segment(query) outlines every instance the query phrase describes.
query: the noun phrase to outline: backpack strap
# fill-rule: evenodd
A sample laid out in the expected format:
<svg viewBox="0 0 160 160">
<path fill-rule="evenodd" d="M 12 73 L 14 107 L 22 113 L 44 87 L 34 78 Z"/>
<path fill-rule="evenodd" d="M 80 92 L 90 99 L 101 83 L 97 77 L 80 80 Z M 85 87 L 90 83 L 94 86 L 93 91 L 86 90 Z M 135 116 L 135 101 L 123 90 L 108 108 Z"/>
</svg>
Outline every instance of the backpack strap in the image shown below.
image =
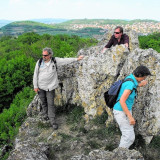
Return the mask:
<svg viewBox="0 0 160 160">
<path fill-rule="evenodd" d="M 55 57 L 53 57 L 52 56 L 51 61 L 53 61 L 56 67 L 56 72 L 58 70 L 56 58 L 55 60 Z"/>
<path fill-rule="evenodd" d="M 134 80 L 130 78 L 126 78 L 128 79 L 123 79 L 123 83 L 127 81 L 132 81 L 134 84 Z"/>
<path fill-rule="evenodd" d="M 53 61 L 56 67 L 56 72 L 58 70 L 57 63 L 55 57 L 52 57 L 51 60 L 52 63 Z M 38 71 L 40 67 L 42 62 L 43 58 L 40 58 L 38 64 Z"/>
<path fill-rule="evenodd" d="M 126 78 L 128 79 L 123 80 L 123 83 L 127 81 L 132 81 L 134 84 L 134 80 L 130 78 Z M 134 87 L 130 94 L 133 92 L 134 89 L 137 94 L 137 89 L 135 88 Z"/>
<path fill-rule="evenodd" d="M 40 58 L 38 64 L 38 72 L 39 74 L 39 69 L 41 65 L 43 58 Z"/>
<path fill-rule="evenodd" d="M 132 81 L 134 84 L 134 80 L 130 78 L 126 78 L 128 79 L 123 79 L 123 82 L 122 83 L 129 81 Z M 132 93 L 134 89 L 137 95 L 137 89 L 135 88 L 134 87 L 130 94 L 132 94 Z M 120 99 L 115 102 L 117 103 Z M 137 97 L 136 95 L 135 99 Z"/>
<path fill-rule="evenodd" d="M 38 68 L 40 68 L 43 58 L 41 58 L 39 59 Z"/>
</svg>

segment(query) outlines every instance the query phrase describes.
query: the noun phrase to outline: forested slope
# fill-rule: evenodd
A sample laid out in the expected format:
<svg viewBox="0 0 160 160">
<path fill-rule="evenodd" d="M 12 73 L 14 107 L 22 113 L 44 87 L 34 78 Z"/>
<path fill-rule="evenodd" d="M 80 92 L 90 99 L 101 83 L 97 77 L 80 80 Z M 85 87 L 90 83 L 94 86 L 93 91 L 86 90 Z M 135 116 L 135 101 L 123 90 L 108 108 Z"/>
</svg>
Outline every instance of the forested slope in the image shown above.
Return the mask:
<svg viewBox="0 0 160 160">
<path fill-rule="evenodd" d="M 0 150 L 5 145 L 7 145 L 7 148 L 12 148 L 12 143 L 16 134 L 17 134 L 19 127 L 24 120 L 26 116 L 26 108 L 29 104 L 33 98 L 35 94 L 33 91 L 32 80 L 35 64 L 38 59 L 42 57 L 42 50 L 44 47 L 48 47 L 52 48 L 54 52 L 54 56 L 59 57 L 76 57 L 77 51 L 83 48 L 88 47 L 97 43 L 97 40 L 93 39 L 85 38 L 81 38 L 77 36 L 60 35 L 52 36 L 47 34 L 41 35 L 34 33 L 26 33 L 17 37 L 18 38 L 7 36 L 0 38 Z M 4 158 L 8 156 L 2 154 Z M 0 153 L 0 159 L 2 158 Z"/>
</svg>

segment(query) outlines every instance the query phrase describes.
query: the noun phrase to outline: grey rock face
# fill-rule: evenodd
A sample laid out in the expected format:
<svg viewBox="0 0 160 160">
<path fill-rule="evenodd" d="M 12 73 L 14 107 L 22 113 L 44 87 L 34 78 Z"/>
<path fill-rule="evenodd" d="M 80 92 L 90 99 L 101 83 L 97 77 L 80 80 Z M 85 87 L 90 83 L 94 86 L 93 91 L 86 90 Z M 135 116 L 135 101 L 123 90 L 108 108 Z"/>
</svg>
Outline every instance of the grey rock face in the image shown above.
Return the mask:
<svg viewBox="0 0 160 160">
<path fill-rule="evenodd" d="M 41 109 L 41 102 L 38 96 L 39 95 L 36 95 L 30 104 L 27 109 L 27 116 L 30 117 L 31 117 L 40 113 Z"/>
<path fill-rule="evenodd" d="M 86 51 L 79 51 L 82 52 L 79 54 L 83 54 L 83 52 L 87 55 L 86 56 L 83 61 L 82 66 L 79 67 L 79 70 L 77 70 L 78 92 L 87 115 L 86 118 L 87 120 L 87 116 L 92 117 L 96 116 L 105 106 L 103 98 L 103 94 L 106 90 L 116 78 L 118 75 L 129 52 L 125 47 L 124 45 L 120 45 L 107 50 L 106 53 L 102 54 L 101 53 L 102 46 L 98 46 L 94 47 Z"/>
<path fill-rule="evenodd" d="M 42 117 L 37 116 L 36 118 L 28 117 L 26 120 L 19 129 L 19 133 L 15 140 L 15 147 L 13 151 L 11 152 L 9 157 L 8 160 L 48 160 L 47 156 L 49 151 L 49 147 L 47 143 L 42 142 L 36 139 L 36 137 L 40 134 L 40 130 L 38 129 L 37 124 L 42 123 L 42 121 L 44 125 L 48 125 L 51 123 L 45 124 L 48 123 L 44 121 L 40 118 Z M 36 98 L 32 101 L 31 105 L 33 102 L 34 104 L 37 99 Z"/>
<path fill-rule="evenodd" d="M 121 46 L 117 46 L 106 51 L 106 53 L 96 56 L 95 54 L 96 50 L 91 56 L 87 57 L 83 62 L 82 68 L 77 72 L 79 73 L 77 77 L 80 96 L 87 116 L 88 120 L 92 115 L 93 117 L 99 113 L 101 107 L 105 108 L 105 104 L 103 104 L 103 94 L 112 83 L 117 79 L 122 79 L 126 76 L 133 72 L 136 67 L 140 65 L 144 65 L 148 67 L 153 75 L 148 77 L 148 85 L 144 87 L 138 88 L 138 97 L 135 104 L 133 108 L 133 113 L 135 118 L 137 122 L 136 127 L 135 125 L 137 134 L 141 134 L 146 141 L 146 143 L 150 143 L 151 140 L 154 135 L 159 135 L 160 131 L 160 109 L 159 105 L 160 101 L 159 85 L 160 81 L 159 82 L 160 66 L 160 56 L 157 52 L 152 49 L 145 50 L 137 48 L 129 53 L 125 51 L 124 53 L 125 49 L 123 45 Z M 124 49 L 122 54 L 117 51 L 121 47 Z M 110 115 L 110 111 L 107 107 L 106 109 L 110 117 L 112 117 L 112 112 Z M 119 72 L 121 74 L 118 76 Z"/>
<path fill-rule="evenodd" d="M 68 65 L 63 67 L 59 69 L 59 76 L 61 80 L 62 86 L 56 89 L 56 93 L 55 104 L 58 106 L 64 106 L 67 104 L 76 104 L 80 105 L 84 107 L 85 115 L 85 119 L 87 122 L 91 119 L 98 115 L 102 114 L 105 109 L 108 113 L 109 117 L 106 123 L 108 124 L 113 121 L 113 116 L 112 112 L 105 104 L 103 95 L 105 91 L 109 88 L 112 83 L 118 79 L 122 79 L 129 74 L 132 73 L 135 68 L 140 65 L 146 65 L 154 76 L 148 78 L 149 83 L 146 87 L 138 88 L 138 97 L 135 104 L 133 108 L 133 114 L 136 119 L 137 123 L 135 127 L 137 133 L 142 135 L 145 139 L 148 144 L 154 135 L 158 135 L 160 132 L 160 106 L 159 108 L 160 98 L 159 80 L 160 74 L 160 56 L 157 52 L 152 49 L 145 50 L 137 48 L 130 52 L 126 49 L 124 45 L 115 46 L 109 49 L 103 54 L 101 52 L 103 45 L 98 45 L 98 46 L 87 48 L 89 49 L 83 49 L 78 52 L 78 55 L 85 55 L 84 59 L 81 62 Z M 131 39 L 135 43 L 131 43 L 137 47 L 138 43 L 137 35 L 133 31 L 129 31 Z M 33 104 L 27 109 L 30 111 L 30 114 L 35 114 L 32 112 L 36 112 L 40 109 L 34 109 Z M 104 40 L 101 42 L 104 43 Z"/>
<path fill-rule="evenodd" d="M 154 135 L 159 135 L 160 133 L 160 70 L 160 55 L 152 49 L 142 50 L 137 47 L 138 43 L 137 34 L 131 33 L 132 48 L 130 53 L 124 45 L 115 46 L 109 49 L 102 55 L 101 51 L 104 45 L 105 41 L 97 46 L 86 49 L 83 49 L 78 52 L 78 55 L 85 55 L 84 59 L 79 63 L 75 63 L 59 68 L 58 73 L 61 85 L 56 90 L 55 104 L 60 107 L 61 106 L 65 107 L 68 104 L 73 104 L 80 105 L 84 107 L 86 122 L 98 115 L 101 115 L 105 109 L 109 116 L 106 123 L 109 123 L 113 121 L 113 116 L 112 112 L 105 104 L 103 94 L 109 88 L 112 83 L 118 79 L 121 79 L 133 72 L 136 67 L 140 65 L 146 65 L 154 76 L 148 77 L 149 84 L 143 88 L 138 88 L 138 97 L 133 108 L 133 114 L 137 122 L 135 128 L 136 133 L 142 135 L 148 144 Z M 45 144 L 42 145 L 35 141 L 35 139 L 28 140 L 25 137 L 21 136 L 20 140 L 17 139 L 15 148 L 10 155 L 9 160 L 24 159 L 22 160 L 32 159 L 36 160 L 37 159 L 47 160 L 47 154 L 48 146 Z M 117 149 L 112 152 L 98 150 L 90 152 L 89 156 L 83 155 L 72 157 L 72 160 L 79 160 L 110 159 L 118 160 L 123 159 L 143 159 L 139 152 L 120 149 Z M 41 108 L 40 101 L 37 95 L 27 109 L 28 121 L 29 122 L 37 123 L 32 117 L 39 114 Z M 35 128 L 25 131 L 25 135 L 34 137 L 39 133 Z M 30 126 L 25 122 L 20 129 L 21 135 L 23 135 L 23 130 Z M 48 140 L 54 138 L 53 134 Z M 61 141 L 60 137 L 59 139 L 55 141 Z M 75 148 L 73 144 L 71 148 Z"/>
<path fill-rule="evenodd" d="M 8 159 L 9 160 L 48 160 L 47 155 L 48 150 L 48 146 L 42 143 L 39 143 L 39 144 L 35 142 L 27 140 L 28 141 L 16 142 L 16 144 L 15 149 L 12 151 Z"/>
<path fill-rule="evenodd" d="M 90 152 L 88 156 L 83 155 L 75 156 L 72 157 L 71 160 L 144 160 L 143 156 L 137 151 L 135 150 L 130 150 L 122 148 L 118 148 L 114 150 L 113 151 L 113 152 L 101 150 L 95 150 Z"/>
<path fill-rule="evenodd" d="M 153 76 L 149 76 L 148 79 L 148 83 L 149 84 L 144 87 L 138 88 L 138 96 L 135 104 L 133 108 L 133 112 L 134 116 L 137 120 L 136 129 L 139 134 L 143 135 L 143 139 L 144 137 L 147 143 L 149 143 L 152 138 L 153 135 L 158 135 L 160 132 L 160 85 L 159 87 L 160 81 L 159 79 L 160 75 L 160 57 L 159 53 L 158 53 L 152 49 L 143 50 L 138 48 L 131 52 L 127 58 L 123 68 L 122 68 L 119 79 L 130 73 L 139 65 L 143 65 L 147 66 L 150 70 Z"/>
</svg>

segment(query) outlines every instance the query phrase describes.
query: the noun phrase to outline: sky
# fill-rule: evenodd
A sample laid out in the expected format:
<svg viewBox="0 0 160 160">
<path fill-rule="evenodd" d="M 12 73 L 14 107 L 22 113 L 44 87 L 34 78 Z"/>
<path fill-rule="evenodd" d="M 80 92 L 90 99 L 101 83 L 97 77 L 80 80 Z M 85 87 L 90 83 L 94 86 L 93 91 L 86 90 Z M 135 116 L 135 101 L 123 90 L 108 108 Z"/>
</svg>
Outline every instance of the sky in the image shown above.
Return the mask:
<svg viewBox="0 0 160 160">
<path fill-rule="evenodd" d="M 74 19 L 85 19 L 83 18 L 92 19 L 124 19 L 128 20 L 139 19 L 151 19 L 160 21 L 160 0 L 0 0 L 0 20 L 25 20 L 34 19 L 51 18 Z"/>
</svg>

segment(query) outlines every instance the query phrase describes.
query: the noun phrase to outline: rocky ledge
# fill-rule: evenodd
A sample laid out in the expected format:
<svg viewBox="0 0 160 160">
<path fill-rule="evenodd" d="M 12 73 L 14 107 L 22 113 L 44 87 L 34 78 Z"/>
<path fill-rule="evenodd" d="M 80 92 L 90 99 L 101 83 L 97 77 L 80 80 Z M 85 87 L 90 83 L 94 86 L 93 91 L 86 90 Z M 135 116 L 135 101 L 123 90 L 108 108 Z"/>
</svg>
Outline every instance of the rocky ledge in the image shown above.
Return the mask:
<svg viewBox="0 0 160 160">
<path fill-rule="evenodd" d="M 149 84 L 143 88 L 138 88 L 138 97 L 133 108 L 133 113 L 137 123 L 136 124 L 135 129 L 136 135 L 141 135 L 147 145 L 150 143 L 153 137 L 160 134 L 160 67 L 160 55 L 154 49 L 147 49 L 145 50 L 138 48 L 138 38 L 134 32 L 129 32 L 131 44 L 130 43 L 131 49 L 130 51 L 123 45 L 116 46 L 109 49 L 104 53 L 102 55 L 101 51 L 105 44 L 105 38 L 96 46 L 87 49 L 83 49 L 78 52 L 78 55 L 85 55 L 85 58 L 81 62 L 68 65 L 58 69 L 58 73 L 60 81 L 60 87 L 56 89 L 56 94 L 55 103 L 58 107 L 62 107 L 65 111 L 65 108 L 68 104 L 73 105 L 82 106 L 84 110 L 84 115 L 85 123 L 89 124 L 95 117 L 100 116 L 106 111 L 108 116 L 106 120 L 106 127 L 114 122 L 112 112 L 105 104 L 103 94 L 115 80 L 123 78 L 132 72 L 138 65 L 144 65 L 149 68 L 153 76 L 148 78 Z M 66 129 L 65 120 L 58 131 L 59 132 L 54 132 L 50 127 L 46 129 L 35 127 L 40 124 L 46 126 L 46 122 L 41 123 L 41 119 L 37 117 L 40 111 L 40 103 L 37 96 L 28 108 L 27 114 L 29 116 L 20 129 L 19 134 L 16 139 L 15 144 L 15 148 L 10 155 L 9 160 L 30 160 L 63 159 L 67 158 L 61 153 L 64 156 L 47 156 L 48 152 L 48 145 L 55 143 L 57 147 L 53 149 L 54 154 L 60 150 L 62 150 L 63 135 L 67 133 L 73 136 L 73 138 L 83 137 L 82 132 L 77 132 L 74 137 L 72 132 Z M 68 157 L 75 159 L 116 159 L 143 159 L 140 153 L 134 150 L 116 149 L 112 151 L 102 150 L 97 150 L 91 151 L 88 156 L 83 154 L 85 146 L 82 139 L 81 140 L 73 143 L 66 142 L 68 150 L 65 154 L 70 152 L 73 154 Z M 114 137 L 118 137 L 114 146 L 118 146 L 120 134 L 115 134 Z M 73 150 L 77 147 L 81 147 L 80 152 Z M 93 126 L 87 130 L 95 130 Z M 109 142 L 110 137 L 108 137 Z M 114 141 L 113 137 L 112 141 Z"/>
</svg>

